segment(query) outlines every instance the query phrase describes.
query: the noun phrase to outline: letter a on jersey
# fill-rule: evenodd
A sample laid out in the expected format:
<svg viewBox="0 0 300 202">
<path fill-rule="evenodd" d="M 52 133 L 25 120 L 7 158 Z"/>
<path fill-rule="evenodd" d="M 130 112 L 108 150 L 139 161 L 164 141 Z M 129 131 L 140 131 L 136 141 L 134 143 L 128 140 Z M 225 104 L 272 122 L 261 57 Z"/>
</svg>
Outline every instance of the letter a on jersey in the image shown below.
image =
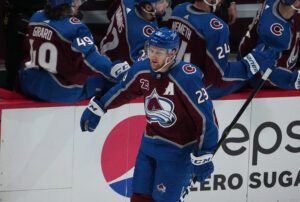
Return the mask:
<svg viewBox="0 0 300 202">
<path fill-rule="evenodd" d="M 174 95 L 174 83 L 173 82 L 169 82 L 168 86 L 165 91 L 163 95 Z"/>
</svg>

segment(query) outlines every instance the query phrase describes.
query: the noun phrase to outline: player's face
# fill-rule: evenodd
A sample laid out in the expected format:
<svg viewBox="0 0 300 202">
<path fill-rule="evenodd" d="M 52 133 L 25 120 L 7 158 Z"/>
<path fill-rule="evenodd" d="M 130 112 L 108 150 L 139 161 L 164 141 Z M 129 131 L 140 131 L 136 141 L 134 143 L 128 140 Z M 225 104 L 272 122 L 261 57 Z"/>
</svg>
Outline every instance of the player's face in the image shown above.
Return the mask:
<svg viewBox="0 0 300 202">
<path fill-rule="evenodd" d="M 224 1 L 222 0 L 207 0 L 210 4 L 215 5 L 220 4 Z"/>
<path fill-rule="evenodd" d="M 215 9 L 218 10 L 219 10 L 223 1 L 224 0 L 205 0 L 205 3 L 211 6 L 215 6 Z"/>
<path fill-rule="evenodd" d="M 166 8 L 170 5 L 169 0 L 159 0 L 159 1 L 155 3 L 155 9 L 157 13 L 157 14 L 162 15 L 165 13 Z"/>
<path fill-rule="evenodd" d="M 300 0 L 295 0 L 293 4 L 292 3 L 291 7 L 296 13 L 300 13 Z"/>
<path fill-rule="evenodd" d="M 154 70 L 158 70 L 159 69 L 165 64 L 167 56 L 168 56 L 167 51 L 166 49 L 162 48 L 155 47 L 150 45 L 150 47 L 148 49 L 148 56 L 150 60 L 150 64 L 152 69 Z"/>
<path fill-rule="evenodd" d="M 296 0 L 294 3 L 294 6 L 298 9 L 300 9 L 300 0 Z"/>
</svg>

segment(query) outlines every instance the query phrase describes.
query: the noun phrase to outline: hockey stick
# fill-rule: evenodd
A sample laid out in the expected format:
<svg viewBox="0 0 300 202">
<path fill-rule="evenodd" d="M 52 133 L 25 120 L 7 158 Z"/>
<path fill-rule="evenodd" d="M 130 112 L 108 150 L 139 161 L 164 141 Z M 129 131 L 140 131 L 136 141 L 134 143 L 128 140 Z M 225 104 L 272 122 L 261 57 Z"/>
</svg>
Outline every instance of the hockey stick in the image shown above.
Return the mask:
<svg viewBox="0 0 300 202">
<path fill-rule="evenodd" d="M 219 141 L 218 142 L 217 147 L 213 155 L 214 156 L 221 146 L 230 132 L 233 128 L 245 110 L 254 97 L 264 84 L 265 82 L 268 78 L 272 71 L 270 68 L 268 68 L 263 75 L 261 79 L 256 87 L 249 96 L 230 124 L 225 128 Z M 197 180 L 197 176 L 193 176 L 193 177 L 189 184 L 182 195 L 181 196 L 178 202 L 184 202 L 184 199 L 188 194 L 189 193 L 193 183 L 194 184 L 195 184 Z"/>
</svg>

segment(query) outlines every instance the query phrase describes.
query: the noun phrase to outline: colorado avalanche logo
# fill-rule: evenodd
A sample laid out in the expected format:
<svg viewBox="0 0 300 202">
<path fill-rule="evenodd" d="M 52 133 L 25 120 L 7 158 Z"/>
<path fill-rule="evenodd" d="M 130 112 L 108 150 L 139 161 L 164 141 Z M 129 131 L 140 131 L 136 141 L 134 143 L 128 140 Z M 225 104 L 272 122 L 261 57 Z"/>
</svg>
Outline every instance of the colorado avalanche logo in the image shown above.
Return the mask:
<svg viewBox="0 0 300 202">
<path fill-rule="evenodd" d="M 139 52 L 140 56 L 137 60 L 138 61 L 142 61 L 148 58 L 148 56 L 145 50 L 142 50 Z"/>
<path fill-rule="evenodd" d="M 192 74 L 196 72 L 196 68 L 188 64 L 187 64 L 183 66 L 182 67 L 184 72 L 188 74 Z"/>
<path fill-rule="evenodd" d="M 283 31 L 284 31 L 284 27 L 280 24 L 279 23 L 275 23 L 271 25 L 270 29 L 273 34 L 277 36 L 281 36 Z"/>
<path fill-rule="evenodd" d="M 210 25 L 213 29 L 222 29 L 223 27 L 223 25 L 218 19 L 214 18 L 212 20 L 211 18 Z"/>
<path fill-rule="evenodd" d="M 158 184 L 156 188 L 158 189 L 156 190 L 162 193 L 165 193 L 166 191 L 166 187 L 161 183 L 162 184 Z"/>
<path fill-rule="evenodd" d="M 74 17 L 71 17 L 73 18 L 69 18 L 71 19 L 69 20 L 71 24 L 80 24 L 81 23 L 80 20 Z"/>
<path fill-rule="evenodd" d="M 294 47 L 290 55 L 290 56 L 287 61 L 287 68 L 290 69 L 291 69 L 295 66 L 298 59 L 298 55 L 299 51 L 298 47 Z"/>
<path fill-rule="evenodd" d="M 154 89 L 151 94 L 145 98 L 145 111 L 148 123 L 153 123 L 157 122 L 160 126 L 165 127 L 169 127 L 173 125 L 176 122 L 177 118 L 175 114 L 173 113 L 174 109 L 174 103 L 170 100 L 164 97 L 159 96 L 156 90 L 157 89 Z"/>
<path fill-rule="evenodd" d="M 147 37 L 148 37 L 156 30 L 154 28 L 149 25 L 146 25 L 143 29 L 143 34 Z"/>
</svg>

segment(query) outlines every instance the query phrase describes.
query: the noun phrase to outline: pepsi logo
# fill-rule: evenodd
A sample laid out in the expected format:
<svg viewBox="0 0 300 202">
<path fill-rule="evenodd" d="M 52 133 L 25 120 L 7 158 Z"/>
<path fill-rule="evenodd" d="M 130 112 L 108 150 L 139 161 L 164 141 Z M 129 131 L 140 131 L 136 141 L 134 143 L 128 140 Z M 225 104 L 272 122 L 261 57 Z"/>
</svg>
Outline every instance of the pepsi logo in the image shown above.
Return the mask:
<svg viewBox="0 0 300 202">
<path fill-rule="evenodd" d="M 275 23 L 271 25 L 270 29 L 273 34 L 277 36 L 281 36 L 284 30 L 284 28 L 281 24 L 277 23 Z"/>
<path fill-rule="evenodd" d="M 105 141 L 102 149 L 101 158 L 101 166 L 103 175 L 106 181 L 112 190 L 121 195 L 125 197 L 129 197 L 132 195 L 131 184 L 132 186 L 133 171 L 143 132 L 145 129 L 146 124 L 146 120 L 144 115 L 137 115 L 128 118 L 122 121 L 115 126 L 108 135 Z"/>
</svg>

